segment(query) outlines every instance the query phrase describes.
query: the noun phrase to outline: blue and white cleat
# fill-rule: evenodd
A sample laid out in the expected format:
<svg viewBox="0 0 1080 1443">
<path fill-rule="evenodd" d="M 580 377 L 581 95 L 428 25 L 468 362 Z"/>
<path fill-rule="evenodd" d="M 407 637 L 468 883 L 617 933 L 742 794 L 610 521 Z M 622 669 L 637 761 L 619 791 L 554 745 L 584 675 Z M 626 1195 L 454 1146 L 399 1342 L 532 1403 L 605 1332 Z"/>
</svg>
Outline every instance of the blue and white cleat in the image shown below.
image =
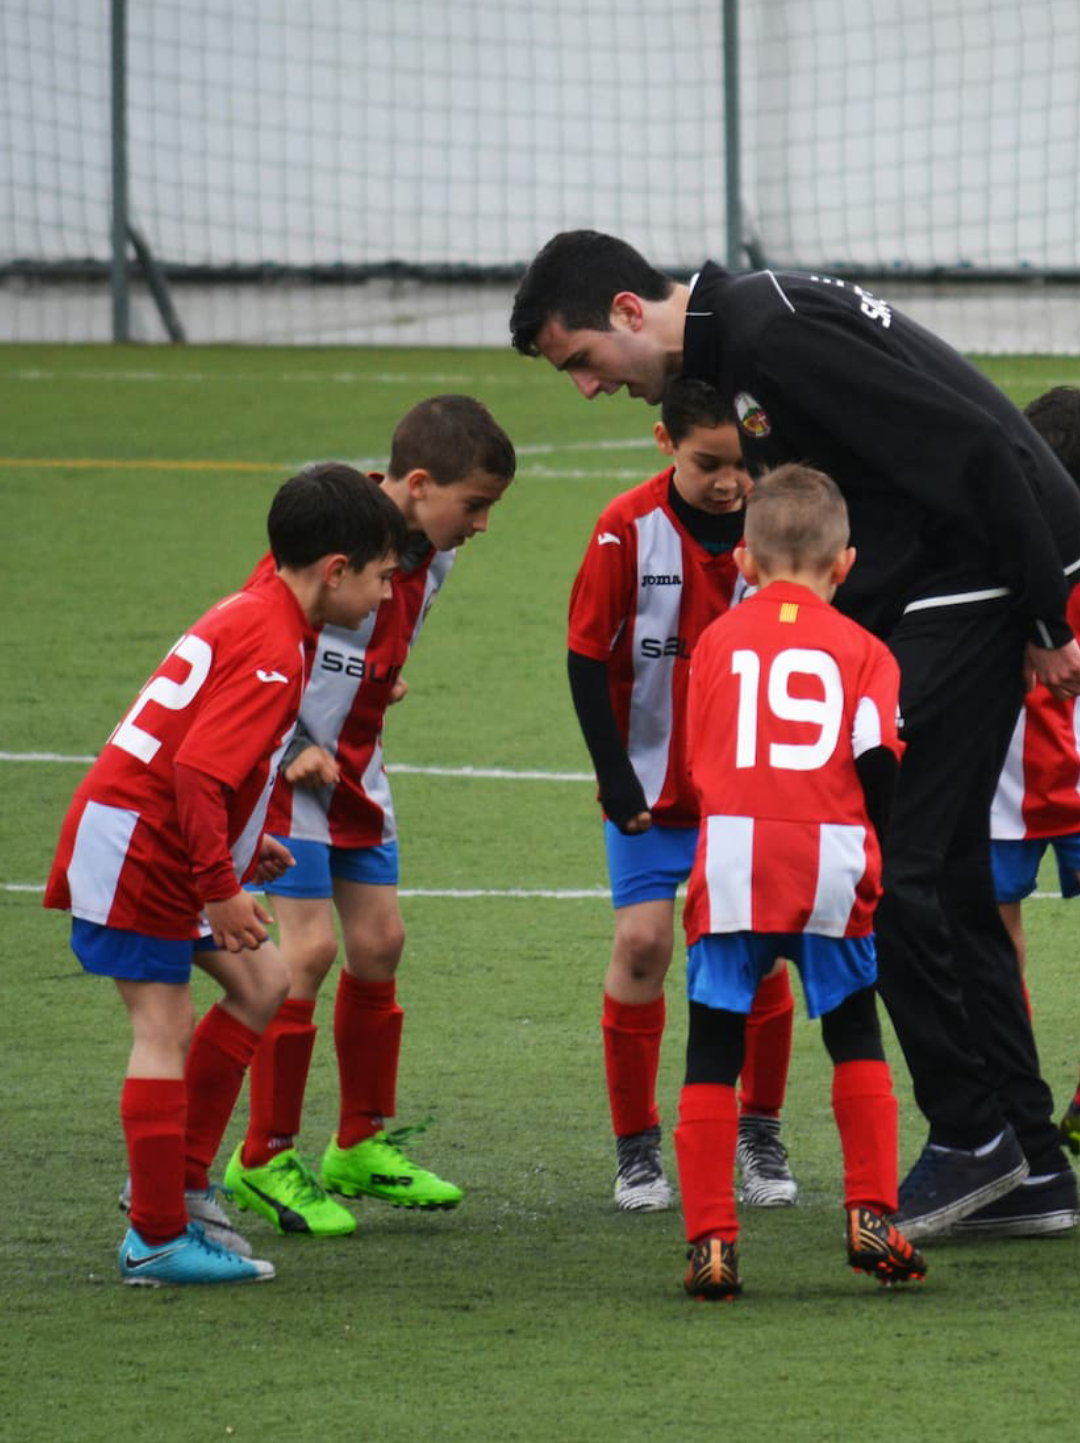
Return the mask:
<svg viewBox="0 0 1080 1443">
<path fill-rule="evenodd" d="M 273 1265 L 269 1262 L 241 1256 L 209 1238 L 197 1223 L 189 1223 L 186 1232 L 162 1244 L 147 1244 L 134 1228 L 129 1228 L 120 1248 L 118 1262 L 122 1281 L 127 1285 L 155 1286 L 258 1282 L 268 1281 L 275 1276 Z"/>
</svg>

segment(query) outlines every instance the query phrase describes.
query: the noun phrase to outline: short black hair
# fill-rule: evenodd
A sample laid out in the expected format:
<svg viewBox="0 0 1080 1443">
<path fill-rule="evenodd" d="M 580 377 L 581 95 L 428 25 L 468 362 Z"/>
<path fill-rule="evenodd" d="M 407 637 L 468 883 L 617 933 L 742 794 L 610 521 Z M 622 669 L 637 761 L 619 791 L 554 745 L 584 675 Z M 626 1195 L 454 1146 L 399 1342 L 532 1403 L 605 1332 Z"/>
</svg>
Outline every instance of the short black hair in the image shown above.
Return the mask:
<svg viewBox="0 0 1080 1443">
<path fill-rule="evenodd" d="M 537 336 L 549 320 L 557 318 L 567 329 L 610 330 L 610 306 L 615 295 L 626 290 L 650 301 L 665 300 L 673 291 L 675 280 L 654 268 L 630 244 L 616 237 L 590 230 L 559 232 L 539 251 L 527 269 L 515 295 L 510 321 L 512 344 L 522 355 L 538 356 Z"/>
<path fill-rule="evenodd" d="M 423 469 L 438 485 L 451 485 L 478 470 L 508 482 L 513 478 L 516 468 L 516 455 L 512 442 L 482 403 L 467 395 L 447 394 L 429 398 L 413 406 L 398 423 L 393 435 L 388 469 L 391 477 L 399 479 L 416 469 Z"/>
<path fill-rule="evenodd" d="M 725 424 L 737 425 L 737 418 L 732 404 L 724 400 L 716 389 L 708 383 L 700 380 L 677 377 L 666 383 L 661 402 L 661 419 L 673 443 L 677 445 L 697 426 L 712 428 Z"/>
<path fill-rule="evenodd" d="M 329 554 L 343 553 L 354 570 L 360 570 L 370 562 L 392 553 L 400 555 L 406 546 L 407 530 L 401 511 L 374 480 L 342 462 L 313 463 L 282 484 L 271 503 L 267 524 L 270 547 L 277 567 L 302 568 Z"/>
<path fill-rule="evenodd" d="M 1033 400 L 1025 409 L 1024 414 L 1077 484 L 1080 485 L 1080 388 L 1063 385 L 1052 388 Z"/>
</svg>

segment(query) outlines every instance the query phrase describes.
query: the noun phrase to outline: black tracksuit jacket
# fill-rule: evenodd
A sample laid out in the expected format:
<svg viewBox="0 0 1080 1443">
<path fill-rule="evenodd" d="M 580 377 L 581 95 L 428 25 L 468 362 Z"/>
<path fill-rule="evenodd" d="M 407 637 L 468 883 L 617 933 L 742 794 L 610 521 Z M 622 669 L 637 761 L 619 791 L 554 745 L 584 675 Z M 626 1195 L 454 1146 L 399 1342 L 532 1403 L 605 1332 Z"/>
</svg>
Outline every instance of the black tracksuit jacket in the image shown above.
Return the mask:
<svg viewBox="0 0 1080 1443">
<path fill-rule="evenodd" d="M 846 497 L 858 559 L 835 604 L 880 636 L 888 636 L 906 608 L 957 616 L 985 606 L 1000 615 L 1003 604 L 1019 612 L 1029 638 L 1044 646 L 1063 646 L 1072 636 L 1064 616 L 1068 589 L 1080 576 L 1080 494 L 1070 477 L 1016 407 L 986 378 L 947 344 L 852 282 L 802 274 L 762 272 L 736 276 L 711 263 L 704 266 L 692 287 L 685 324 L 683 375 L 711 383 L 736 404 L 743 450 L 752 475 L 786 461 L 804 461 L 830 474 Z"/>
</svg>

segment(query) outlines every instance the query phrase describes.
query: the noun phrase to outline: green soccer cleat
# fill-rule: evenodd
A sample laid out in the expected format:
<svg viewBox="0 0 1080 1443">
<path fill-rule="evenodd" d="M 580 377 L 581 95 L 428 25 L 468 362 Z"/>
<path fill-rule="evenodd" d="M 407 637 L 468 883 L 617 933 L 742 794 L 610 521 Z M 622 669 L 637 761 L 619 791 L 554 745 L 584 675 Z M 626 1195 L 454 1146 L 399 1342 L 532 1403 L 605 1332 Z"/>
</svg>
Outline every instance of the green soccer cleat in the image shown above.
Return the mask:
<svg viewBox="0 0 1080 1443">
<path fill-rule="evenodd" d="M 1080 1100 L 1075 1098 L 1070 1103 L 1059 1125 L 1059 1135 L 1062 1142 L 1074 1155 L 1080 1155 Z"/>
<path fill-rule="evenodd" d="M 451 1209 L 459 1204 L 463 1196 L 461 1189 L 412 1163 L 401 1151 L 399 1144 L 409 1136 L 424 1130 L 424 1124 L 388 1131 L 384 1130 L 347 1149 L 338 1147 L 336 1134 L 324 1153 L 321 1170 L 322 1182 L 328 1191 L 352 1198 L 362 1194 L 390 1202 L 394 1206 L 428 1209 Z"/>
<path fill-rule="evenodd" d="M 242 1142 L 233 1153 L 225 1173 L 226 1184 L 240 1210 L 252 1210 L 268 1220 L 280 1234 L 293 1233 L 315 1236 L 338 1236 L 352 1233 L 356 1227 L 356 1218 L 330 1196 L 294 1147 L 278 1154 L 270 1163 L 251 1168 L 242 1166 Z"/>
</svg>

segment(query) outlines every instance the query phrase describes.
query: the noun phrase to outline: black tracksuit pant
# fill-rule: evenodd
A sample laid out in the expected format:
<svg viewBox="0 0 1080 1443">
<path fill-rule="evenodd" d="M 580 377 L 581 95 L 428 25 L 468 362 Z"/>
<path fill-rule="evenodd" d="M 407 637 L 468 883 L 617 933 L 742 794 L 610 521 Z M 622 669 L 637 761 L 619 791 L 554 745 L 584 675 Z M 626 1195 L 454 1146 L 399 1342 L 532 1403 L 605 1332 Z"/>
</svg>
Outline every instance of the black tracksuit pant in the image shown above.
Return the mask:
<svg viewBox="0 0 1080 1443">
<path fill-rule="evenodd" d="M 1055 1133 L 1052 1096 L 1043 1082 L 1014 949 L 999 917 L 990 870 L 989 815 L 994 791 L 1022 699 L 1023 632 L 1006 610 L 986 606 L 925 610 L 904 616 L 888 640 L 902 670 L 901 701 L 906 746 L 884 850 L 883 895 L 876 917 L 880 989 L 909 1068 L 918 1105 L 929 1120 L 931 1141 L 970 1148 L 990 1140 L 1007 1120 L 1013 1124 L 1033 1174 L 1063 1170 L 1067 1164 Z"/>
</svg>

